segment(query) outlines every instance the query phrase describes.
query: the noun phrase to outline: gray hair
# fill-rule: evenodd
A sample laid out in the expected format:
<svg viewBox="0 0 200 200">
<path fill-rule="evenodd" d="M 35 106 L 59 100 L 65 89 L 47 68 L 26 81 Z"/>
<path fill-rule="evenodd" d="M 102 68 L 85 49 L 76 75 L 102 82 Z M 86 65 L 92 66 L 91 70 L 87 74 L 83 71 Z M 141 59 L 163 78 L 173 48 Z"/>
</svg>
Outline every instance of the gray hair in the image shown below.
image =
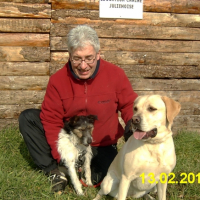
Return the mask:
<svg viewBox="0 0 200 200">
<path fill-rule="evenodd" d="M 78 26 L 70 30 L 70 31 L 67 35 L 67 44 L 69 53 L 71 53 L 78 48 L 82 48 L 88 45 L 92 45 L 97 53 L 99 52 L 100 46 L 99 39 L 97 34 L 95 30 L 89 26 L 87 25 L 78 25 Z"/>
</svg>

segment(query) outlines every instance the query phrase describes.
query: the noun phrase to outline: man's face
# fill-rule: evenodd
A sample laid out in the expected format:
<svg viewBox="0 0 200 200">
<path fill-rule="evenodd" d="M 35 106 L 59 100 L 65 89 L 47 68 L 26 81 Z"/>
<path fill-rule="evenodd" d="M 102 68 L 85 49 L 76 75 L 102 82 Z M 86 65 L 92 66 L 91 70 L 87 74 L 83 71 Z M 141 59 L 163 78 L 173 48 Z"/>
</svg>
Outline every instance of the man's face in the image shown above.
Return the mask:
<svg viewBox="0 0 200 200">
<path fill-rule="evenodd" d="M 70 53 L 70 59 L 73 71 L 80 79 L 87 79 L 92 76 L 96 68 L 97 62 L 100 58 L 100 56 L 99 51 L 97 54 L 95 51 L 92 45 L 91 45 L 84 46 L 86 47 L 76 49 L 71 55 Z"/>
</svg>

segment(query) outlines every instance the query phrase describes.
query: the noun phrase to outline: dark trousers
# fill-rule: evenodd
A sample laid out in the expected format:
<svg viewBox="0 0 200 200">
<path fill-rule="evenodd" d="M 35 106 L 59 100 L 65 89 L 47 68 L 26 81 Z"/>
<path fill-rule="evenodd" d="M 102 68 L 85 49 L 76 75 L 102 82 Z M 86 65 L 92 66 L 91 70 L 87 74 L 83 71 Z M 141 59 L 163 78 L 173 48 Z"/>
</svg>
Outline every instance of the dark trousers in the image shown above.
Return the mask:
<svg viewBox="0 0 200 200">
<path fill-rule="evenodd" d="M 34 162 L 40 169 L 44 171 L 45 174 L 49 174 L 50 171 L 58 167 L 58 163 L 52 156 L 50 147 L 47 142 L 44 131 L 43 126 L 40 119 L 40 114 L 41 110 L 37 109 L 27 109 L 20 114 L 19 119 L 19 128 L 31 156 Z M 110 146 L 100 147 L 92 147 L 93 157 L 91 162 L 92 180 L 93 184 L 96 184 L 103 180 L 112 161 L 117 154 L 117 149 L 115 144 Z"/>
</svg>

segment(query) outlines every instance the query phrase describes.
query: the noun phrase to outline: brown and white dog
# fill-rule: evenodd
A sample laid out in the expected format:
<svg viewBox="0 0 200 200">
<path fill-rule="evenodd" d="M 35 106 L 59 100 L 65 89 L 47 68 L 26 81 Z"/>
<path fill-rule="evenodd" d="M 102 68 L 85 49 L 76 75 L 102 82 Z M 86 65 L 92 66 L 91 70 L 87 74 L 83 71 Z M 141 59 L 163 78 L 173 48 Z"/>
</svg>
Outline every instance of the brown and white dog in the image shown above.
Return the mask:
<svg viewBox="0 0 200 200">
<path fill-rule="evenodd" d="M 101 185 L 101 189 L 94 200 L 99 200 L 102 195 L 109 195 L 118 199 L 119 200 L 124 200 L 128 197 L 138 198 L 142 197 L 145 199 L 150 200 L 155 199 L 148 194 L 150 191 L 157 191 L 158 195 L 158 200 L 166 200 L 166 194 L 167 182 L 166 178 L 173 170 L 176 164 L 176 157 L 171 128 L 174 119 L 180 111 L 181 107 L 179 103 L 165 96 L 153 95 L 146 96 L 139 96 L 134 103 L 134 115 L 132 118 L 132 129 L 134 133 L 127 141 L 119 152 L 110 166 L 108 172 Z"/>
<path fill-rule="evenodd" d="M 68 122 L 66 122 L 63 128 L 60 132 L 58 138 L 57 147 L 58 145 L 58 153 L 59 153 L 61 157 L 61 161 L 63 164 L 67 169 L 67 173 L 69 176 L 76 192 L 79 195 L 83 195 L 82 185 L 81 184 L 77 175 L 77 168 L 81 161 L 82 163 L 83 161 L 83 169 L 85 173 L 86 184 L 90 186 L 92 185 L 91 178 L 91 171 L 90 167 L 92 156 L 92 152 L 90 144 L 92 141 L 92 132 L 94 127 L 94 123 L 96 119 L 97 121 L 97 116 L 93 115 L 89 115 L 87 116 L 75 116 L 71 118 Z"/>
</svg>

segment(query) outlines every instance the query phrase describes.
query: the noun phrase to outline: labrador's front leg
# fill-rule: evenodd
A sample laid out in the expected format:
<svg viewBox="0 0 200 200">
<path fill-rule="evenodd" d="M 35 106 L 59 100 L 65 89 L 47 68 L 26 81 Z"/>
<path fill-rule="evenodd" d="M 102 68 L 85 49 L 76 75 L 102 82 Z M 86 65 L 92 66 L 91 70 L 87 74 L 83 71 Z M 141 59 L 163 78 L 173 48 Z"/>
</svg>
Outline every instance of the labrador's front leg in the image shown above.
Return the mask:
<svg viewBox="0 0 200 200">
<path fill-rule="evenodd" d="M 166 200 L 166 196 L 167 184 L 168 181 L 165 182 L 167 183 L 162 183 L 159 181 L 157 185 L 157 188 L 158 200 Z"/>
<path fill-rule="evenodd" d="M 122 174 L 122 177 L 120 182 L 118 196 L 118 200 L 125 200 L 127 196 L 128 191 L 130 186 L 130 180 L 128 180 L 126 176 Z"/>
</svg>

